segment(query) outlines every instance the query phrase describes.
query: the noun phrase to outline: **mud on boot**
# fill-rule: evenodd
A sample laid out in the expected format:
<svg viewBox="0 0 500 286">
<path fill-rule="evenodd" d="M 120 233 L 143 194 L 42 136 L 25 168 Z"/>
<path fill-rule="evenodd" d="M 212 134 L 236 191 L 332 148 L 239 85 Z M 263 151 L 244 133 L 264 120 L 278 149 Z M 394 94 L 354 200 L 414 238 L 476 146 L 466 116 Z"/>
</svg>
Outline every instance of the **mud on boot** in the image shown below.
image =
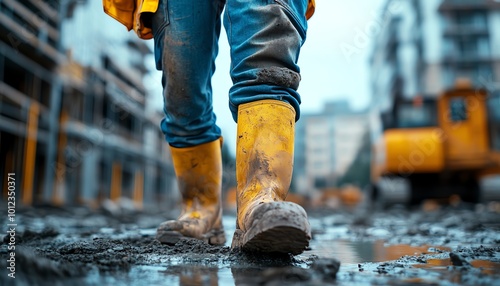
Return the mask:
<svg viewBox="0 0 500 286">
<path fill-rule="evenodd" d="M 308 247 L 311 236 L 311 231 L 305 210 L 299 205 L 289 202 L 271 202 L 258 205 L 251 213 L 249 219 L 251 225 L 244 232 L 238 227 L 233 235 L 232 248 L 239 248 L 245 251 L 258 252 L 265 252 L 290 253 L 294 255 L 302 253 Z"/>
<path fill-rule="evenodd" d="M 239 248 L 243 250 L 261 252 L 273 252 L 297 254 L 302 253 L 309 244 L 311 237 L 310 227 L 305 210 L 300 206 L 294 203 L 284 201 L 290 185 L 293 168 L 293 155 L 295 111 L 290 104 L 276 100 L 263 100 L 239 105 L 238 110 L 238 128 L 236 162 L 237 184 L 237 226 L 232 243 L 232 248 Z"/>
<path fill-rule="evenodd" d="M 161 223 L 157 230 L 156 239 L 162 243 L 172 245 L 183 239 L 192 238 L 201 240 L 213 245 L 222 245 L 226 242 L 225 233 L 221 221 L 222 214 L 214 216 L 217 221 L 214 223 L 210 223 L 205 220 L 197 218 L 182 218 L 192 216 L 192 214 L 185 214 L 176 220 L 171 220 Z M 210 217 L 209 215 L 204 217 Z"/>
<path fill-rule="evenodd" d="M 177 220 L 171 220 L 163 222 L 157 229 L 156 239 L 162 243 L 169 244 L 174 244 L 184 238 L 193 238 L 203 240 L 210 244 L 221 245 L 226 242 L 222 221 L 221 187 L 222 177 L 222 164 L 221 153 L 222 137 L 221 139 L 191 147 L 181 148 L 170 147 L 174 168 L 182 198 L 182 210 L 181 214 Z"/>
</svg>

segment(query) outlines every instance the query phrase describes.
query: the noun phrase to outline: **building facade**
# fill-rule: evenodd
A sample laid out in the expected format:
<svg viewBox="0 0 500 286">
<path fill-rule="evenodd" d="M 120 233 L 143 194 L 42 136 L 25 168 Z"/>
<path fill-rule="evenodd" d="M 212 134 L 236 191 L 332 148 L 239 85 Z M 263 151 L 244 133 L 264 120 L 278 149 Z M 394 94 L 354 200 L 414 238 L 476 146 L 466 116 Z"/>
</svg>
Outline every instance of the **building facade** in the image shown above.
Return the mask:
<svg viewBox="0 0 500 286">
<path fill-rule="evenodd" d="M 337 186 L 337 182 L 346 172 L 354 160 L 362 144 L 363 138 L 368 129 L 369 119 L 367 111 L 356 111 L 352 110 L 348 102 L 342 101 L 325 103 L 323 111 L 315 114 L 303 114 L 297 123 L 296 130 L 295 153 L 293 190 L 299 193 L 308 194 L 312 190 L 320 190 L 325 188 Z"/>
<path fill-rule="evenodd" d="M 146 109 L 148 91 L 142 81 L 149 71 L 143 64 L 151 54 L 151 49 L 142 41 L 124 30 L 103 29 L 112 20 L 103 13 L 100 1 L 23 1 L 1 0 L 0 5 L 0 175 L 3 183 L 7 173 L 15 173 L 17 180 L 18 199 L 25 205 L 46 203 L 99 205 L 105 199 L 117 201 L 121 198 L 132 199 L 139 208 L 144 204 L 168 207 L 175 201 L 175 182 L 167 145 L 158 126 L 162 113 Z M 6 195 L 6 183 L 2 188 L 4 199 Z"/>
</svg>

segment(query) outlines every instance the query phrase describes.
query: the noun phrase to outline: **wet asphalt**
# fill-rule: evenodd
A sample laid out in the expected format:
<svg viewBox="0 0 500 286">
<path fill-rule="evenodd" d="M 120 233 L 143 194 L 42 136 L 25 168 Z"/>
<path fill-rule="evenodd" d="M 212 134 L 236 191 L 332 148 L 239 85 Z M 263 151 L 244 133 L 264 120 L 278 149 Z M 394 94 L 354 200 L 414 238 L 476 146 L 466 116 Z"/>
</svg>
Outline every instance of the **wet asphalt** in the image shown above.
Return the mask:
<svg viewBox="0 0 500 286">
<path fill-rule="evenodd" d="M 500 202 L 486 204 L 424 205 L 411 208 L 396 206 L 386 210 L 371 210 L 367 207 L 314 210 L 308 210 L 313 234 L 309 249 L 299 255 L 263 255 L 240 252 L 229 248 L 235 223 L 234 215 L 226 214 L 223 221 L 228 241 L 225 246 L 212 246 L 197 240 L 186 239 L 172 246 L 162 245 L 154 239 L 156 226 L 165 219 L 173 218 L 174 213 L 152 212 L 140 212 L 124 209 L 112 212 L 102 209 L 42 207 L 18 210 L 16 214 L 17 222 L 15 237 L 15 278 L 9 277 L 10 238 L 7 223 L 1 227 L 3 238 L 0 250 L 2 258 L 0 262 L 0 285 L 500 285 Z"/>
</svg>

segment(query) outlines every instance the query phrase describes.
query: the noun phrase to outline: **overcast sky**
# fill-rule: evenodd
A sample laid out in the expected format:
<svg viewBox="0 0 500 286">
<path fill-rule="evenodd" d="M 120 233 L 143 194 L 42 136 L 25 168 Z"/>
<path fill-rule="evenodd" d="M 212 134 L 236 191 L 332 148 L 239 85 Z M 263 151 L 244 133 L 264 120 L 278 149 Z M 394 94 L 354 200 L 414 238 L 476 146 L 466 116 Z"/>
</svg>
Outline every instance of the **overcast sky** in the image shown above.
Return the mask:
<svg viewBox="0 0 500 286">
<path fill-rule="evenodd" d="M 302 99 L 301 109 L 303 113 L 311 113 L 320 111 L 325 102 L 335 100 L 348 100 L 354 108 L 358 109 L 367 107 L 370 100 L 368 66 L 368 59 L 371 49 L 371 40 L 377 36 L 380 19 L 380 10 L 385 0 L 356 0 L 352 1 L 338 0 L 316 0 L 317 5 L 316 12 L 309 22 L 309 27 L 306 41 L 301 51 L 299 62 L 302 78 L 299 89 Z M 226 143 L 234 155 L 235 147 L 236 125 L 232 119 L 228 106 L 228 91 L 232 84 L 229 75 L 229 48 L 224 30 L 222 30 L 220 41 L 220 49 L 216 64 L 216 72 L 213 78 L 214 100 L 214 109 L 218 117 L 217 124 L 222 128 Z M 161 92 L 155 92 L 155 99 L 161 107 Z M 157 73 L 155 89 L 161 89 L 160 77 Z"/>
</svg>

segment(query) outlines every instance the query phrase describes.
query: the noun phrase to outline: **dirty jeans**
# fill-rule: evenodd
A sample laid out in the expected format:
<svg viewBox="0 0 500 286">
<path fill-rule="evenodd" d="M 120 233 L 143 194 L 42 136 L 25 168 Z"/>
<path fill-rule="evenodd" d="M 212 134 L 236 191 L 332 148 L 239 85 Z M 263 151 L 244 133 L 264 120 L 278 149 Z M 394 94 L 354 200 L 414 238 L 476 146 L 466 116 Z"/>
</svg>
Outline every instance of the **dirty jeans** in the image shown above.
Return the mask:
<svg viewBox="0 0 500 286">
<path fill-rule="evenodd" d="M 213 141 L 221 136 L 221 130 L 216 124 L 216 116 L 213 111 L 211 78 L 215 70 L 215 61 L 218 51 L 218 43 L 221 27 L 221 14 L 225 5 L 224 24 L 231 50 L 231 64 L 230 73 L 233 84 L 229 92 L 229 106 L 236 123 L 238 105 L 264 99 L 274 99 L 288 102 L 295 108 L 298 121 L 300 97 L 297 91 L 300 80 L 299 68 L 297 64 L 300 49 L 305 40 L 307 25 L 305 16 L 308 0 L 226 0 L 189 0 L 160 0 L 158 11 L 152 16 L 152 25 L 154 36 L 156 68 L 163 71 L 162 82 L 164 90 L 164 109 L 165 115 L 160 125 L 168 143 L 172 146 L 179 148 L 193 146 Z"/>
</svg>

